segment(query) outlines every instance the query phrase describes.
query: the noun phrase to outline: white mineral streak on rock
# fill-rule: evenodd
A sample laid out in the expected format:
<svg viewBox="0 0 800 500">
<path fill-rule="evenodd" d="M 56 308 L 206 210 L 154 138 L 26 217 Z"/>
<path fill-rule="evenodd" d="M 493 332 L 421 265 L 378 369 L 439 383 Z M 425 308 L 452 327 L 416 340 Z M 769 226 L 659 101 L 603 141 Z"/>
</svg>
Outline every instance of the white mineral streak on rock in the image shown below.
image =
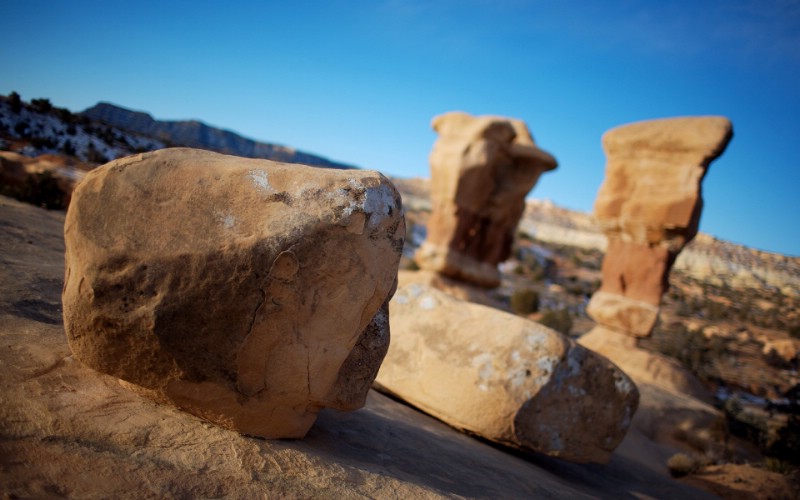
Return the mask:
<svg viewBox="0 0 800 500">
<path fill-rule="evenodd" d="M 262 169 L 253 169 L 248 172 L 248 176 L 252 181 L 257 190 L 261 191 L 268 192 L 272 190 L 268 180 L 268 176 L 267 172 Z"/>
</svg>

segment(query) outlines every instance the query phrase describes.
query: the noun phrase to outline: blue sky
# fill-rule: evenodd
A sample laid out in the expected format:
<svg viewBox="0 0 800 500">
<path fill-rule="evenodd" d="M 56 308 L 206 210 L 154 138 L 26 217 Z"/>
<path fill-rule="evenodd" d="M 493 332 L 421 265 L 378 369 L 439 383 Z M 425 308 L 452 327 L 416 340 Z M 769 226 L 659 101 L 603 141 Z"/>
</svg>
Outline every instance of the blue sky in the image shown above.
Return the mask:
<svg viewBox="0 0 800 500">
<path fill-rule="evenodd" d="M 102 100 L 148 112 L 160 119 L 196 119 L 264 141 L 283 144 L 338 160 L 404 177 L 428 175 L 427 156 L 436 137 L 430 128 L 431 117 L 452 110 L 525 119 L 538 144 L 558 157 L 559 169 L 543 176 L 532 194 L 570 208 L 590 211 L 604 173 L 605 160 L 599 140 L 603 132 L 618 125 L 645 119 L 689 115 L 725 115 L 734 123 L 734 138 L 723 156 L 712 165 L 704 183 L 705 206 L 700 229 L 715 236 L 765 250 L 800 256 L 800 147 L 800 1 L 644 1 L 402 0 L 255 2 L 161 1 L 3 0 L 0 40 L 0 93 L 19 92 L 25 100 L 46 96 L 55 104 L 78 112 Z"/>
</svg>

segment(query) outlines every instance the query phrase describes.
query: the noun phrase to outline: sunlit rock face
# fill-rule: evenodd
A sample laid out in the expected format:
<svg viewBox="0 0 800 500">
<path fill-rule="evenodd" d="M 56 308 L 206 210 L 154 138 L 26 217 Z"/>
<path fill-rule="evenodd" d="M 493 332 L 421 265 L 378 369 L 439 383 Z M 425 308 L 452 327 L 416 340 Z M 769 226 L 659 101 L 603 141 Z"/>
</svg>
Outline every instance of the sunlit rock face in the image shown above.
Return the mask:
<svg viewBox="0 0 800 500">
<path fill-rule="evenodd" d="M 646 121 L 625 125 L 608 131 L 603 137 L 603 147 L 607 156 L 606 177 L 599 191 L 594 209 L 595 215 L 608 238 L 608 247 L 602 270 L 602 286 L 589 303 L 588 312 L 599 324 L 637 336 L 649 336 L 656 320 L 661 297 L 668 287 L 668 274 L 679 252 L 696 235 L 702 208 L 701 183 L 711 162 L 722 154 L 732 136 L 732 123 L 725 117 L 686 117 Z"/>
<path fill-rule="evenodd" d="M 524 198 L 535 185 L 542 172 L 556 169 L 557 163 L 554 157 L 537 147 L 525 124 L 520 120 L 490 116 L 473 116 L 460 112 L 453 112 L 435 117 L 432 124 L 439 136 L 430 155 L 432 212 L 427 229 L 427 237 L 414 258 L 421 268 L 436 271 L 447 276 L 486 287 L 496 287 L 499 283 L 497 264 L 508 258 L 516 228 L 524 209 Z"/>
<path fill-rule="evenodd" d="M 609 361 L 543 325 L 496 309 L 460 300 L 429 286 L 413 282 L 404 284 L 401 276 L 401 284 L 391 303 L 392 344 L 376 380 L 376 387 L 399 398 L 457 428 L 509 446 L 531 450 L 571 461 L 605 463 L 626 434 L 638 405 L 639 395 L 637 388 L 626 375 Z"/>
<path fill-rule="evenodd" d="M 249 434 L 270 438 L 305 436 L 323 406 L 349 411 L 362 405 L 389 344 L 388 304 L 396 285 L 396 274 L 405 231 L 400 198 L 392 184 L 378 172 L 331 170 L 234 157 L 192 149 L 168 149 L 113 161 L 89 173 L 76 191 L 65 222 L 66 272 L 63 300 L 66 335 L 76 357 L 90 367 L 144 388 L 149 395 L 224 426 Z"/>
</svg>

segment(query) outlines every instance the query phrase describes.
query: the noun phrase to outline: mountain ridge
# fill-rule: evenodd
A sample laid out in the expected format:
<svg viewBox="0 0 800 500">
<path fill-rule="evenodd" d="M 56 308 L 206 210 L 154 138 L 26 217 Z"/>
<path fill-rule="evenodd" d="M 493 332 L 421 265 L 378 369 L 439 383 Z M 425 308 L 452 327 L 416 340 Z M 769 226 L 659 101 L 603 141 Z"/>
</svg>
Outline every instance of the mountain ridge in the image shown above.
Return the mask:
<svg viewBox="0 0 800 500">
<path fill-rule="evenodd" d="M 155 138 L 169 144 L 214 150 L 221 153 L 252 158 L 258 158 L 291 163 L 298 163 L 329 168 L 348 169 L 356 167 L 285 146 L 262 142 L 247 138 L 235 132 L 210 125 L 198 120 L 158 120 L 148 113 L 141 111 L 134 111 L 112 103 L 102 101 L 83 111 L 81 115 L 120 129 Z"/>
</svg>

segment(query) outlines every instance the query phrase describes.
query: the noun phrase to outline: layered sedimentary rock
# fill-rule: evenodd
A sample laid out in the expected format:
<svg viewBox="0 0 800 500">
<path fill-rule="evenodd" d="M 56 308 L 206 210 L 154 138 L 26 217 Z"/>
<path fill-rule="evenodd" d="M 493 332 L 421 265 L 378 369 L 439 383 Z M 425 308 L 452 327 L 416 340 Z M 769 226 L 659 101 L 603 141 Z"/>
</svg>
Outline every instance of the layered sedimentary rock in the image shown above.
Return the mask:
<svg viewBox="0 0 800 500">
<path fill-rule="evenodd" d="M 89 173 L 75 192 L 65 223 L 66 265 L 63 297 L 65 328 L 70 347 L 78 359 L 93 368 L 145 388 L 149 395 L 219 424 L 245 433 L 270 438 L 304 436 L 323 407 L 350 410 L 361 407 L 388 346 L 388 301 L 393 293 L 405 230 L 399 196 L 390 182 L 377 172 L 329 170 L 233 157 L 193 149 L 169 149 L 114 161 Z"/>
<path fill-rule="evenodd" d="M 701 182 L 710 163 L 723 152 L 732 136 L 731 122 L 723 117 L 687 117 L 646 121 L 622 126 L 608 131 L 603 137 L 603 146 L 607 156 L 606 177 L 601 187 L 594 207 L 595 215 L 608 239 L 608 246 L 602 269 L 602 286 L 589 303 L 588 312 L 601 325 L 637 336 L 648 336 L 657 320 L 659 300 L 668 287 L 668 274 L 680 250 L 696 235 L 702 208 Z"/>
<path fill-rule="evenodd" d="M 638 391 L 628 377 L 608 361 L 546 327 L 514 315 L 476 304 L 465 302 L 425 285 L 401 283 L 391 305 L 392 344 L 376 380 L 376 387 L 400 398 L 455 427 L 497 442 L 579 462 L 606 462 L 627 431 L 638 404 Z"/>
<path fill-rule="evenodd" d="M 486 287 L 496 287 L 499 283 L 497 264 L 508 258 L 516 227 L 524 210 L 524 198 L 537 182 L 541 173 L 556 168 L 557 163 L 554 157 L 537 147 L 523 121 L 514 119 L 489 116 L 473 116 L 458 111 L 435 117 L 432 124 L 439 136 L 430 155 L 432 212 L 427 229 L 427 237 L 414 258 L 421 268 L 436 271 L 444 275 Z"/>
</svg>

